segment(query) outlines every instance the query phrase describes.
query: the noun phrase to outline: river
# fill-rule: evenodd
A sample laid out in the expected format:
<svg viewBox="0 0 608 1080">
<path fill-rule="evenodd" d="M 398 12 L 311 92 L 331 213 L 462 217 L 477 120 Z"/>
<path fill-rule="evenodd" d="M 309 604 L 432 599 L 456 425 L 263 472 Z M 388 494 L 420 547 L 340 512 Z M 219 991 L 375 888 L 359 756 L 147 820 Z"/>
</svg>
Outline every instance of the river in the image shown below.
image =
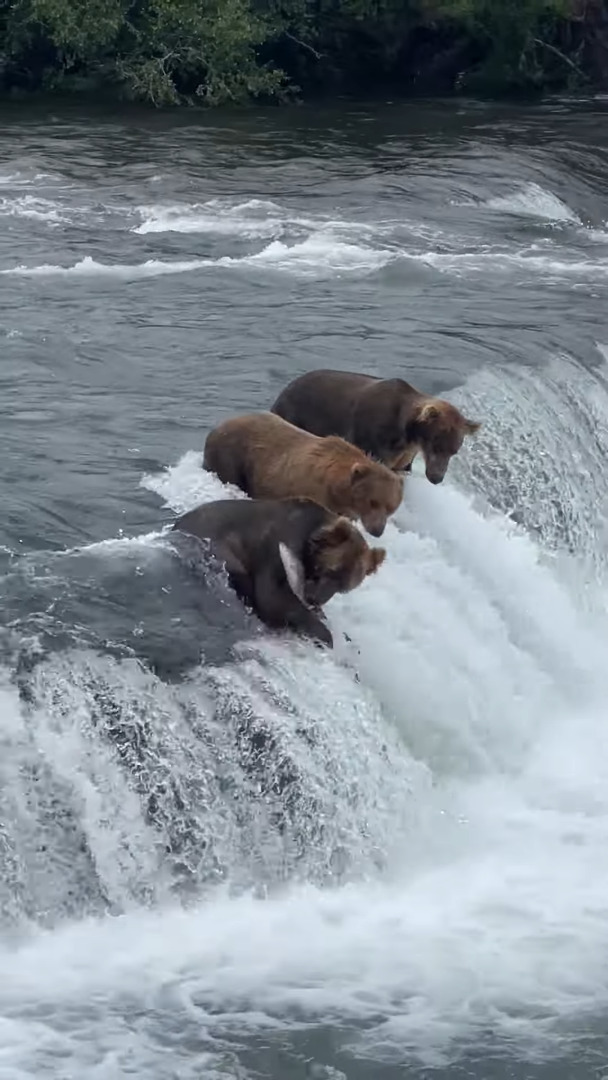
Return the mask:
<svg viewBox="0 0 608 1080">
<path fill-rule="evenodd" d="M 54 102 L 5 107 L 0 122 L 0 494 L 0 1079 L 260 1080 L 600 1080 L 607 1070 L 608 962 L 608 591 L 608 144 L 606 98 L 516 106 L 467 102 L 359 103 L 235 113 L 149 113 Z M 388 559 L 376 577 L 326 608 L 337 643 L 333 654 L 263 630 L 210 568 L 177 554 L 165 532 L 177 513 L 226 492 L 200 466 L 209 427 L 238 411 L 267 408 L 290 377 L 317 365 L 401 376 L 458 404 L 483 425 L 435 489 L 415 466 L 403 505 L 384 533 Z"/>
</svg>

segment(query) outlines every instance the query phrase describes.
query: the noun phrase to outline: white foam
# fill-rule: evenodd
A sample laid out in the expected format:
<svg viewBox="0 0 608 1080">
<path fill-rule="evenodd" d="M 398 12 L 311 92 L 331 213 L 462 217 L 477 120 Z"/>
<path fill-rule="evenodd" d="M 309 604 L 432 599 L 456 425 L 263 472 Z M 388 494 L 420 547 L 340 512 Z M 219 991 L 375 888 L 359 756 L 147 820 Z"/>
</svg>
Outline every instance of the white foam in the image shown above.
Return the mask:
<svg viewBox="0 0 608 1080">
<path fill-rule="evenodd" d="M 219 236 L 235 236 L 249 239 L 310 237 L 314 234 L 325 234 L 358 240 L 363 236 L 383 235 L 405 224 L 398 220 L 374 222 L 351 221 L 320 214 L 313 216 L 303 215 L 269 200 L 252 199 L 236 204 L 230 200 L 215 199 L 204 203 L 160 204 L 139 207 L 136 211 L 144 220 L 131 231 L 141 235 L 166 232 L 215 234 Z M 437 230 L 431 230 L 414 222 L 406 224 L 409 231 L 416 235 L 437 235 Z"/>
<path fill-rule="evenodd" d="M 509 194 L 488 199 L 484 205 L 490 209 L 520 216 L 533 217 L 552 222 L 567 222 L 577 224 L 582 224 L 577 214 L 552 192 L 546 190 L 534 182 L 528 182 L 519 189 Z"/>
<path fill-rule="evenodd" d="M 165 232 L 214 234 L 229 236 L 242 236 L 248 238 L 263 238 L 279 236 L 291 229 L 314 228 L 316 223 L 310 219 L 291 215 L 277 204 L 267 200 L 252 199 L 236 204 L 215 199 L 201 204 L 164 204 L 138 207 L 137 211 L 143 219 L 140 225 L 134 227 L 133 232 L 142 235 Z"/>
<path fill-rule="evenodd" d="M 210 260 L 185 260 L 170 262 L 152 259 L 143 263 L 130 265 L 121 264 L 111 265 L 98 262 L 88 255 L 73 265 L 66 267 L 50 264 L 44 264 L 32 267 L 20 266 L 0 271 L 1 274 L 27 277 L 100 276 L 126 280 L 192 272 L 211 265 Z"/>
<path fill-rule="evenodd" d="M 33 174 L 17 170 L 14 172 L 4 173 L 0 174 L 0 187 L 15 189 L 24 189 L 30 187 L 35 184 L 44 186 L 48 186 L 66 188 L 73 186 L 71 182 L 67 182 L 65 177 L 58 174 L 53 174 L 42 172 Z"/>
<path fill-rule="evenodd" d="M 62 208 L 57 204 L 45 199 L 26 195 L 16 198 L 0 198 L 0 216 L 8 216 L 23 217 L 44 222 L 49 225 L 57 225 L 67 220 L 62 212 Z"/>
<path fill-rule="evenodd" d="M 606 676 L 598 667 L 607 618 L 590 626 L 529 539 L 497 518 L 483 517 L 449 484 L 438 489 L 414 478 L 399 523 L 386 529 L 387 562 L 360 590 L 327 605 L 334 632 L 346 629 L 355 641 L 343 649 L 360 670 L 362 712 L 340 711 L 354 688 L 332 658 L 305 646 L 275 645 L 275 659 L 298 715 L 326 700 L 348 770 L 368 716 L 365 696 L 371 691 L 418 760 L 432 770 L 434 786 L 417 788 L 411 828 L 401 831 L 392 823 L 400 844 L 386 879 L 327 891 L 298 886 L 264 902 L 218 894 L 190 911 L 160 910 L 46 933 L 1 956 L 0 1013 L 5 1015 L 4 1062 L 24 1068 L 35 1037 L 39 1062 L 60 1046 L 66 1067 L 88 1079 L 105 1051 L 122 1062 L 131 1012 L 174 1030 L 177 1014 L 190 1017 L 204 1042 L 307 1028 L 312 1023 L 359 1027 L 349 1034 L 350 1052 L 362 1057 L 441 1064 L 452 1060 L 463 1044 L 491 1037 L 536 1057 L 556 1051 L 569 1036 L 559 1026 L 608 1008 L 608 978 L 604 961 L 608 932 L 603 860 L 608 838 L 608 760 L 605 753 Z M 191 457 L 155 485 L 178 509 L 204 494 L 193 490 Z M 128 1043 L 132 1071 L 142 1077 L 159 1066 L 143 1030 L 138 1029 Z M 187 1030 L 172 1040 L 172 1054 L 189 1077 Z M 254 668 L 246 667 L 242 683 L 259 700 Z M 367 768 L 382 768 L 377 746 L 367 744 Z M 44 1016 L 44 1030 L 32 1027 L 36 1009 Z M 373 815 L 373 803 L 364 803 L 355 813 Z M 68 754 L 64 762 L 66 776 L 75 766 Z M 90 813 L 100 813 L 89 795 Z"/>
<path fill-rule="evenodd" d="M 601 228 L 585 228 L 583 232 L 584 236 L 594 242 L 600 244 L 608 244 L 608 228 L 605 226 Z"/>
<path fill-rule="evenodd" d="M 605 680 L 597 627 L 589 629 L 571 597 L 539 559 L 539 550 L 525 534 L 499 516 L 481 517 L 470 500 L 449 485 L 433 489 L 425 480 L 413 477 L 408 484 L 406 501 L 396 518 L 404 533 L 391 522 L 382 541 L 388 548 L 390 561 L 412 569 L 399 597 L 399 614 L 388 640 L 381 633 L 381 624 L 390 625 L 398 585 L 392 574 L 379 574 L 372 591 L 379 610 L 373 619 L 365 609 L 367 597 L 365 589 L 334 601 L 334 608 L 343 611 L 362 652 L 361 666 L 380 701 L 403 721 L 409 744 L 414 733 L 425 760 L 429 754 L 426 738 L 446 756 L 452 772 L 455 766 L 501 769 L 509 765 L 513 751 L 518 759 L 529 739 L 536 739 L 542 716 L 553 725 L 563 708 L 600 700 Z M 388 677 L 393 664 L 416 671 L 415 690 L 408 708 L 404 708 L 403 686 Z M 446 626 L 462 604 L 468 613 L 457 633 L 441 636 L 441 654 L 436 652 L 438 622 Z M 448 682 L 437 678 L 438 663 L 452 673 Z M 580 648 L 572 651 L 571 636 L 575 637 Z"/>
<path fill-rule="evenodd" d="M 159 474 L 147 474 L 142 478 L 141 486 L 159 495 L 164 501 L 164 505 L 169 507 L 179 514 L 185 513 L 206 502 L 229 497 L 240 498 L 246 497 L 240 489 L 224 484 L 213 474 L 203 469 L 203 452 L 188 451 L 175 466 L 169 466 Z"/>
<path fill-rule="evenodd" d="M 171 1069 L 193 1078 L 192 1031 L 205 1053 L 230 1040 L 330 1025 L 359 1057 L 431 1066 L 453 1061 L 464 1045 L 491 1039 L 536 1059 L 571 1045 L 573 1026 L 608 1009 L 608 909 L 603 868 L 608 837 L 608 765 L 606 731 L 608 607 L 604 596 L 592 613 L 582 601 L 583 581 L 565 583 L 531 538 L 499 516 L 481 509 L 454 486 L 451 471 L 441 488 L 409 477 L 404 505 L 381 539 L 389 551 L 386 563 L 359 589 L 326 605 L 337 646 L 332 655 L 282 639 L 267 646 L 265 666 L 254 659 L 215 674 L 227 689 L 294 739 L 294 716 L 314 724 L 321 746 L 300 759 L 307 779 L 327 800 L 323 812 L 328 823 L 362 824 L 389 856 L 385 874 L 333 890 L 293 886 L 263 902 L 216 892 L 187 912 L 167 909 L 60 929 L 0 953 L 4 1066 L 38 1072 L 61 1051 L 63 1068 L 86 1080 L 119 1073 L 127 1059 L 133 1076 L 163 1075 L 162 1031 L 171 1031 Z M 201 468 L 201 454 L 188 453 L 175 467 L 141 481 L 178 512 L 229 492 Z M 84 756 L 61 748 L 85 705 L 76 695 L 59 714 L 63 732 L 45 738 L 68 778 Z M 197 753 L 191 731 L 173 714 L 159 727 L 191 761 Z M 98 840 L 104 875 L 121 873 L 107 837 Z M 87 820 L 102 821 L 109 802 L 100 804 L 88 793 Z M 143 697 L 150 712 L 170 690 L 149 687 Z M 127 803 L 119 829 L 137 816 Z M 151 872 L 142 851 L 137 865 L 143 875 Z M 75 693 L 73 672 L 65 693 Z M 306 856 L 322 857 L 313 844 Z M 49 702 L 60 691 L 50 683 Z M 121 896 L 119 879 L 110 894 Z"/>
<path fill-rule="evenodd" d="M 217 199 L 201 204 L 161 204 L 138 208 L 144 220 L 132 230 L 140 234 L 168 232 L 203 233 L 270 241 L 261 251 L 237 257 L 227 255 L 192 266 L 185 264 L 185 270 L 207 266 L 261 268 L 289 273 L 302 277 L 334 277 L 343 274 L 370 274 L 399 259 L 412 259 L 442 272 L 462 275 L 487 272 L 488 266 L 500 272 L 520 269 L 548 279 L 605 277 L 608 271 L 608 261 L 565 257 L 555 250 L 543 251 L 543 245 L 532 245 L 526 249 L 508 249 L 479 243 L 474 250 L 463 250 L 463 237 L 447 235 L 433 225 L 402 219 L 386 219 L 370 222 L 301 216 L 271 201 L 254 199 L 238 203 L 228 200 Z M 585 228 L 579 217 L 558 197 L 534 183 L 529 183 L 510 194 L 489 199 L 482 205 L 493 210 L 555 223 L 570 223 L 578 225 L 582 234 L 597 244 L 607 242 L 605 230 Z M 415 251 L 419 240 L 441 242 L 441 250 Z"/>
<path fill-rule="evenodd" d="M 318 277 L 325 274 L 332 276 L 342 273 L 369 273 L 381 269 L 396 257 L 395 252 L 387 249 L 378 249 L 357 244 L 344 242 L 328 231 L 316 233 L 300 243 L 289 245 L 277 240 L 272 243 L 259 253 L 249 256 L 239 261 L 246 264 L 308 276 Z"/>
<path fill-rule="evenodd" d="M 577 557 L 579 572 L 582 565 L 589 567 L 590 580 L 605 579 L 608 569 L 608 491 L 603 464 L 608 454 L 608 368 L 601 344 L 597 346 L 603 362 L 586 371 L 567 354 L 548 358 L 542 366 L 496 365 L 474 372 L 465 386 L 449 396 L 469 415 L 484 417 L 482 429 L 454 460 L 450 469 L 453 478 L 491 503 L 500 513 L 512 515 L 554 555 L 569 551 Z"/>
<path fill-rule="evenodd" d="M 120 931 L 105 927 L 86 930 L 103 960 L 73 973 L 77 959 L 67 959 L 69 993 L 82 993 L 83 980 L 95 981 L 111 996 L 114 982 L 135 988 L 174 979 L 187 988 L 214 1033 L 236 1033 L 238 1026 L 294 1028 L 313 1020 L 363 1023 L 368 1033 L 356 1037 L 356 1054 L 414 1056 L 428 1063 L 450 1060 L 456 1043 L 492 1034 L 539 1056 L 560 1046 L 560 1024 L 608 1007 L 608 982 L 603 957 L 608 941 L 604 875 L 598 872 L 608 838 L 608 762 L 604 752 L 607 679 L 602 655 L 608 627 L 605 611 L 590 617 L 529 538 L 502 518 L 484 515 L 447 480 L 439 489 L 410 477 L 404 506 L 384 535 L 389 557 L 377 575 L 351 594 L 326 605 L 336 638 L 346 629 L 354 643 L 337 646 L 336 661 L 346 654 L 417 760 L 432 769 L 434 787 L 417 800 L 417 825 L 405 838 L 388 880 L 371 886 L 355 885 L 327 894 L 311 889 L 295 890 L 266 904 L 219 899 L 188 915 L 164 914 L 139 923 L 130 955 L 125 956 Z M 148 481 L 177 511 L 224 492 L 194 471 L 201 459 L 188 454 L 176 468 Z M 320 688 L 326 675 L 310 649 L 311 674 Z M 67 936 L 57 948 L 77 957 Z"/>
<path fill-rule="evenodd" d="M 500 272 L 512 272 L 516 270 L 530 272 L 547 278 L 578 277 L 588 278 L 608 276 L 608 259 L 598 260 L 565 259 L 551 255 L 535 255 L 525 251 L 509 252 L 502 250 L 486 249 L 459 253 L 428 252 L 417 254 L 409 254 L 408 257 L 425 264 L 441 272 L 461 275 L 471 273 L 487 273 L 493 270 Z"/>
<path fill-rule="evenodd" d="M 14 954 L 4 952 L 0 1007 L 10 1005 L 11 1017 L 40 1010 L 48 1037 L 55 1030 L 65 1058 L 80 1075 L 94 1076 L 83 1047 L 96 1062 L 104 1045 L 122 1052 L 129 1013 L 154 1015 L 156 1022 L 173 1029 L 183 1009 L 184 1039 L 174 1036 L 171 1050 L 187 1069 L 188 1017 L 206 1042 L 258 1032 L 305 1030 L 312 1022 L 366 1025 L 366 1034 L 351 1035 L 351 1046 L 357 1055 L 405 1060 L 411 1055 L 430 1065 L 450 1059 L 450 1040 L 480 1037 L 488 1030 L 510 1045 L 548 1052 L 557 1038 L 554 1019 L 573 1017 L 605 1001 L 605 975 L 602 952 L 593 947 L 604 907 L 602 883 L 593 872 L 592 854 L 600 858 L 603 830 L 598 828 L 591 849 L 573 859 L 565 835 L 562 845 L 554 843 L 554 829 L 568 825 L 538 808 L 533 838 L 525 834 L 530 821 L 518 799 L 499 789 L 479 788 L 475 798 L 488 801 L 482 848 L 466 857 L 460 847 L 450 862 L 386 885 L 357 886 L 330 893 L 301 888 L 282 898 L 266 901 L 217 899 L 190 912 L 142 913 L 96 926 L 90 923 L 42 937 Z M 150 1060 L 143 1030 L 129 1045 L 137 1077 Z M 27 1026 L 10 1040 L 4 1059 L 13 1062 L 35 1032 Z M 499 850 L 485 849 L 499 818 L 505 829 Z M 545 870 L 557 858 L 542 888 L 531 864 L 539 857 Z M 590 909 L 581 922 L 580 900 L 585 891 Z M 564 854 L 575 879 L 564 872 Z"/>
<path fill-rule="evenodd" d="M 395 257 L 395 253 L 343 242 L 328 233 L 315 235 L 301 242 L 290 245 L 275 240 L 260 252 L 242 257 L 223 256 L 217 259 L 202 259 L 167 261 L 151 259 L 139 264 L 104 264 L 87 255 L 75 264 L 67 267 L 50 264 L 28 267 L 23 265 L 2 270 L 0 274 L 27 277 L 100 276 L 122 280 L 132 280 L 174 274 L 189 273 L 214 267 L 231 268 L 259 268 L 292 273 L 297 276 L 317 277 L 334 276 L 344 273 L 369 273 L 379 269 Z"/>
<path fill-rule="evenodd" d="M 146 534 L 142 534 L 132 537 L 119 536 L 114 538 L 110 538 L 65 550 L 64 554 L 78 553 L 85 550 L 91 552 L 105 552 L 109 554 L 123 551 L 154 547 L 163 542 L 166 537 L 167 530 L 155 531 Z"/>
</svg>

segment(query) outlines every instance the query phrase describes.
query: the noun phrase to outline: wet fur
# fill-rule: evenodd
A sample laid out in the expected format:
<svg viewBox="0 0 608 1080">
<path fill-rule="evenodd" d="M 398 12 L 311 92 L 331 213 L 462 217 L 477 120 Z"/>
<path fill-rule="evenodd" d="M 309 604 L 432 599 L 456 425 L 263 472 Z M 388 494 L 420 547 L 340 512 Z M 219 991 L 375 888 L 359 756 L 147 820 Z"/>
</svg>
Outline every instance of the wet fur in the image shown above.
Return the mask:
<svg viewBox="0 0 608 1080">
<path fill-rule="evenodd" d="M 337 593 L 350 591 L 378 569 L 386 556 L 383 548 L 370 548 L 357 528 L 348 520 L 307 499 L 279 500 L 222 500 L 205 504 L 179 518 L 174 525 L 175 529 L 209 542 L 213 553 L 225 564 L 230 584 L 243 602 L 250 606 L 266 625 L 274 629 L 291 629 L 332 648 L 333 638 L 322 617 L 321 606 Z M 298 576 L 296 591 L 289 584 L 288 573 Z"/>
<path fill-rule="evenodd" d="M 271 411 L 291 423 L 317 436 L 338 435 L 348 440 L 372 457 L 398 472 L 410 469 L 416 454 L 421 452 L 425 458 L 427 478 L 436 484 L 442 481 L 452 456 L 460 450 L 464 438 L 476 432 L 481 424 L 467 419 L 456 407 L 443 399 L 426 395 L 401 379 L 382 379 L 362 374 L 328 370 L 320 370 L 307 373 L 288 384 L 273 404 Z"/>
<path fill-rule="evenodd" d="M 210 433 L 205 444 L 204 467 L 213 472 L 224 482 L 235 484 L 253 498 L 283 498 L 295 496 L 307 497 L 337 513 L 353 519 L 360 519 L 372 535 L 381 536 L 388 518 L 397 510 L 403 495 L 403 481 L 383 464 L 370 460 L 362 450 L 336 436 L 320 438 L 293 425 L 269 412 L 244 415 L 225 421 Z"/>
</svg>

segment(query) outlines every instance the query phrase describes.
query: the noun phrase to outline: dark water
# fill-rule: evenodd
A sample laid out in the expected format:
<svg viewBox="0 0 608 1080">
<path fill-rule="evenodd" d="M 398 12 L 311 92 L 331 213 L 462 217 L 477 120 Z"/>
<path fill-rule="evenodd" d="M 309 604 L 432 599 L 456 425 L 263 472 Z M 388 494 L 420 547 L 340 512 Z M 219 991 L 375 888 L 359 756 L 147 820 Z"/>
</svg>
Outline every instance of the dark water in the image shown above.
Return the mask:
<svg viewBox="0 0 608 1080">
<path fill-rule="evenodd" d="M 362 106 L 220 115 L 80 112 L 72 106 L 4 112 L 0 127 L 0 414 L 1 418 L 0 629 L 0 1080 L 30 1077 L 330 1080 L 393 1080 L 402 1076 L 592 1080 L 606 1072 L 605 1019 L 608 1007 L 606 566 L 608 491 L 608 133 L 605 100 L 516 108 L 465 103 Z M 402 375 L 428 391 L 444 393 L 485 424 L 437 490 L 415 475 L 386 538 L 388 560 L 376 580 L 327 607 L 339 643 L 333 656 L 266 633 L 197 552 L 177 551 L 163 531 L 177 513 L 225 492 L 200 466 L 208 428 L 235 411 L 267 407 L 288 379 L 316 365 Z"/>
</svg>

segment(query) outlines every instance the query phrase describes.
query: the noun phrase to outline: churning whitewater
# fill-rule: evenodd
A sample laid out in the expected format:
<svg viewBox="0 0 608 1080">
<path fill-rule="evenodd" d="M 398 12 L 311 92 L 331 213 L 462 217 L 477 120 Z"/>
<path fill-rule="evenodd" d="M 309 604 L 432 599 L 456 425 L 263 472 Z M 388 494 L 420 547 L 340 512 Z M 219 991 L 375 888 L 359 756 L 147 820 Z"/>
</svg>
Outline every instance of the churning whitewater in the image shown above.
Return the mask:
<svg viewBox="0 0 608 1080">
<path fill-rule="evenodd" d="M 436 490 L 416 475 L 395 524 L 387 526 L 387 570 L 358 591 L 327 606 L 333 632 L 350 634 L 334 658 L 303 644 L 259 640 L 228 668 L 199 669 L 178 687 L 168 687 L 133 662 L 111 663 L 81 650 L 43 661 L 34 677 L 35 701 L 25 710 L 7 679 L 4 694 L 3 802 L 19 829 L 3 833 L 3 851 L 12 853 L 14 880 L 3 874 L 3 892 L 34 896 L 39 873 L 27 838 L 54 803 L 39 902 L 56 908 L 84 886 L 124 912 L 122 917 L 39 933 L 20 947 L 3 949 L 4 1058 L 14 1075 L 47 1073 L 56 1054 L 76 1073 L 90 1075 L 97 1048 L 111 1037 L 116 1068 L 160 1068 L 144 1037 L 150 1010 L 181 1044 L 191 1027 L 202 1046 L 220 1045 L 242 1031 L 298 1031 L 311 1024 L 340 1023 L 356 1056 L 440 1064 L 487 1034 L 539 1056 L 558 1050 L 568 1025 L 608 1006 L 605 966 L 608 926 L 603 879 L 596 874 L 607 842 L 608 764 L 605 753 L 605 705 L 608 686 L 603 644 L 608 627 L 604 603 L 586 604 L 584 576 L 564 584 L 557 563 L 500 513 L 476 508 L 474 498 L 453 481 Z M 228 728 L 243 719 L 271 729 L 299 775 L 287 809 L 266 789 L 260 806 L 242 764 L 232 761 Z M 177 466 L 143 481 L 178 513 L 225 491 L 200 468 L 200 454 L 188 453 Z M 200 860 L 215 862 L 218 886 L 208 868 L 199 878 L 213 888 L 184 912 L 170 902 L 177 876 L 162 853 L 177 848 L 193 880 Z M 97 545 L 109 564 L 135 551 L 140 565 L 165 543 L 160 535 Z M 467 451 L 461 473 L 487 459 L 497 434 L 490 419 L 484 443 Z M 125 773 L 124 753 L 137 754 L 140 791 L 135 793 Z M 89 866 L 75 860 L 76 827 L 85 836 Z M 125 1030 L 132 1013 L 142 1017 L 139 1048 Z M 31 796 L 34 742 L 40 763 L 37 806 Z M 121 752 L 120 741 L 139 726 L 141 745 Z M 143 805 L 163 792 L 152 828 Z M 221 1052 L 204 1066 L 233 1075 Z M 116 747 L 109 745 L 103 725 L 123 728 Z M 293 815 L 277 836 L 272 819 L 281 813 Z M 524 373 L 504 381 L 515 396 Z M 161 909 L 144 914 L 139 904 L 152 899 Z M 199 1075 L 199 1057 L 179 1075 Z M 344 882 L 337 890 L 320 888 L 334 877 Z M 520 394 L 520 415 L 531 403 Z"/>
<path fill-rule="evenodd" d="M 245 155 L 226 132 L 209 132 L 200 163 L 196 129 L 148 131 L 143 165 L 139 130 L 61 123 L 58 147 L 35 123 L 33 143 L 18 126 L 0 166 L 3 289 L 5 506 L 0 552 L 0 1079 L 159 1080 L 395 1080 L 404 1076 L 590 1080 L 584 1061 L 608 1012 L 608 757 L 606 746 L 608 599 L 608 336 L 602 329 L 608 259 L 604 188 L 587 178 L 588 153 L 574 140 L 567 164 L 505 140 L 473 112 L 470 130 L 449 141 L 441 116 L 429 137 L 403 133 L 403 165 L 393 134 L 371 152 L 367 124 L 352 148 L 328 134 L 328 150 L 252 140 Z M 223 573 L 179 552 L 169 529 L 176 516 L 217 497 L 244 497 L 201 469 L 204 435 L 219 418 L 268 405 L 295 372 L 324 365 L 403 375 L 442 393 L 484 426 L 453 461 L 443 485 L 433 488 L 416 462 L 402 506 L 382 537 L 388 558 L 378 574 L 326 606 L 335 651 L 267 632 L 230 592 Z"/>
</svg>

